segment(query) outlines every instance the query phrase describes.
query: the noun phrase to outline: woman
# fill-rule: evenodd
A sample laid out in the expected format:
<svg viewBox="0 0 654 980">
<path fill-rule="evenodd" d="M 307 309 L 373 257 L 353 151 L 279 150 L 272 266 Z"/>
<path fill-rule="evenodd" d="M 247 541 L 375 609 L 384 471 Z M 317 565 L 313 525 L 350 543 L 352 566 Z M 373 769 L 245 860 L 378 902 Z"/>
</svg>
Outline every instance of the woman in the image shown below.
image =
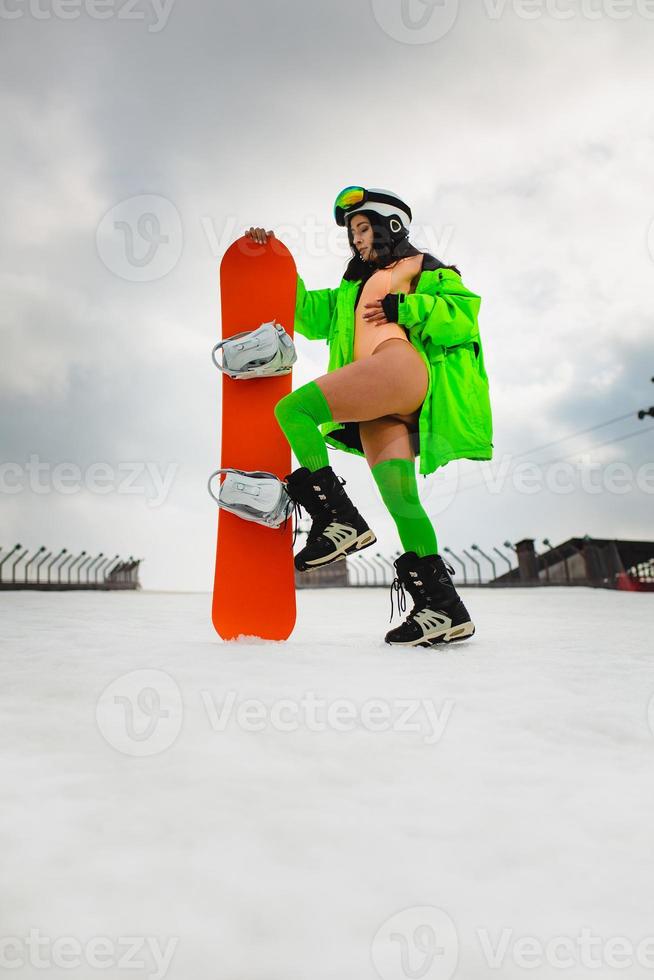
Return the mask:
<svg viewBox="0 0 654 980">
<path fill-rule="evenodd" d="M 394 562 L 397 574 L 391 592 L 397 590 L 403 612 L 406 587 L 415 603 L 403 624 L 386 634 L 386 643 L 414 646 L 454 641 L 473 635 L 475 627 L 449 576 L 454 572 L 440 557 L 434 528 L 419 499 L 415 471 L 415 455 L 420 454 L 420 472 L 426 475 L 453 458 L 492 459 L 492 425 L 487 380 L 477 322 L 480 297 L 463 287 L 458 270 L 415 248 L 407 241 L 412 214 L 409 206 L 390 190 L 349 186 L 337 196 L 333 213 L 338 224 L 346 227 L 352 255 L 339 288 L 307 291 L 299 276 L 294 329 L 310 339 L 325 339 L 329 346 L 328 373 L 292 392 L 278 402 L 274 413 L 301 467 L 286 477 L 287 492 L 313 519 L 306 545 L 294 559 L 299 570 L 322 566 L 368 547 L 377 539 L 350 500 L 328 462 L 327 444 L 366 458 L 384 502 L 397 527 L 405 553 Z M 273 232 L 252 226 L 245 235 L 264 245 Z"/>
</svg>

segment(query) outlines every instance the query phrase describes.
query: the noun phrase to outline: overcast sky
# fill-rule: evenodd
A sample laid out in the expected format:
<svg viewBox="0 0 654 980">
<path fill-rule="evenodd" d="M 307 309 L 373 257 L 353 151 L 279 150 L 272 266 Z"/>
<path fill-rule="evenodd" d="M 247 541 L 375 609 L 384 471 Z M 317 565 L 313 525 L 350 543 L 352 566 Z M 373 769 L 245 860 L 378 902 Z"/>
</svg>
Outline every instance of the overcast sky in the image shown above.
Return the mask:
<svg viewBox="0 0 654 980">
<path fill-rule="evenodd" d="M 209 358 L 219 332 L 218 264 L 224 249 L 252 223 L 274 229 L 290 248 L 308 288 L 337 286 L 347 259 L 345 232 L 332 224 L 335 192 L 351 183 L 394 188 L 413 206 L 415 244 L 461 267 L 465 284 L 482 296 L 480 324 L 493 403 L 496 459 L 492 463 L 454 462 L 419 484 L 442 546 L 485 549 L 527 536 L 556 542 L 573 535 L 651 539 L 654 492 L 654 418 L 638 422 L 635 411 L 653 404 L 654 142 L 654 2 L 624 0 L 468 2 L 401 0 L 319 3 L 201 0 L 1 0 L 2 152 L 0 427 L 3 469 L 1 543 L 143 556 L 142 581 L 147 588 L 210 589 L 217 516 L 204 484 L 219 462 L 219 377 Z M 330 460 L 388 555 L 401 546 L 364 460 L 330 450 Z M 327 371 L 327 345 L 298 338 L 295 388 Z M 532 449 L 628 413 L 632 417 L 540 451 Z M 567 469 L 541 466 L 524 481 L 524 462 L 544 462 L 566 455 Z M 644 434 L 592 449 L 641 428 Z"/>
</svg>

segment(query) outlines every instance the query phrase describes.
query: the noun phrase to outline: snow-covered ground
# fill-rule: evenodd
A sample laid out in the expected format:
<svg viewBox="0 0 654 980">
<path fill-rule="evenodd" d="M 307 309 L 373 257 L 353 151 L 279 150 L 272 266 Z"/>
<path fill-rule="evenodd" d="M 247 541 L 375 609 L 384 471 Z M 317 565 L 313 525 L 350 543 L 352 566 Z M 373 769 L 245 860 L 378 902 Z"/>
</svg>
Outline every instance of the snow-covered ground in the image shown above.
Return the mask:
<svg viewBox="0 0 654 980">
<path fill-rule="evenodd" d="M 222 643 L 211 628 L 209 595 L 3 593 L 0 597 L 2 757 L 2 965 L 13 977 L 164 977 L 176 980 L 384 980 L 513 977 L 645 977 L 654 968 L 654 761 L 653 658 L 654 596 L 583 589 L 462 591 L 478 627 L 473 640 L 447 650 L 397 650 L 383 644 L 390 609 L 387 589 L 300 591 L 297 628 L 288 643 Z"/>
</svg>

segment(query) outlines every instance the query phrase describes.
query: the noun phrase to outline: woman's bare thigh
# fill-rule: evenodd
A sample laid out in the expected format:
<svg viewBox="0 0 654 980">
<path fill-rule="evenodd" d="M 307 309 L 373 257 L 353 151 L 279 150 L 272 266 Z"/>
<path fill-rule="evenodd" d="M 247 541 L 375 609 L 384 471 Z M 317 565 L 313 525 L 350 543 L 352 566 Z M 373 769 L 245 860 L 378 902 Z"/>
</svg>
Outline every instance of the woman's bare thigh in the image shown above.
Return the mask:
<svg viewBox="0 0 654 980">
<path fill-rule="evenodd" d="M 392 459 L 400 459 L 415 460 L 417 433 L 417 412 L 416 417 L 416 422 L 411 424 L 401 420 L 396 416 L 387 416 L 372 420 L 359 422 L 359 432 L 362 445 L 368 465 L 371 469 L 377 464 Z"/>
<path fill-rule="evenodd" d="M 392 338 L 385 341 L 369 356 L 317 378 L 315 382 L 321 389 L 330 407 L 334 420 L 341 422 L 374 420 L 390 415 L 412 419 L 417 416 L 427 392 L 429 381 L 427 368 L 413 345 L 398 338 Z"/>
</svg>

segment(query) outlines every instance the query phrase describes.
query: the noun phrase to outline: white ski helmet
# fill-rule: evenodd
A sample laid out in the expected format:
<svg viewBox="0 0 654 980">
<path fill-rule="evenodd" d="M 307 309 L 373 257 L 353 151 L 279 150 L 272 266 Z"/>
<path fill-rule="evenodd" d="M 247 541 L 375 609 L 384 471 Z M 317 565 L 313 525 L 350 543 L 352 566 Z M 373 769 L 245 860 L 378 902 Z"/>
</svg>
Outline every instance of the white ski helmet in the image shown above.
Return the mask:
<svg viewBox="0 0 654 980">
<path fill-rule="evenodd" d="M 388 227 L 392 234 L 396 235 L 403 231 L 408 234 L 412 216 L 411 208 L 396 194 L 391 190 L 380 188 L 365 188 L 358 186 L 350 186 L 343 189 L 337 196 L 334 206 L 334 216 L 338 226 L 345 226 L 349 224 L 349 219 L 358 212 L 370 210 L 388 219 Z"/>
</svg>

